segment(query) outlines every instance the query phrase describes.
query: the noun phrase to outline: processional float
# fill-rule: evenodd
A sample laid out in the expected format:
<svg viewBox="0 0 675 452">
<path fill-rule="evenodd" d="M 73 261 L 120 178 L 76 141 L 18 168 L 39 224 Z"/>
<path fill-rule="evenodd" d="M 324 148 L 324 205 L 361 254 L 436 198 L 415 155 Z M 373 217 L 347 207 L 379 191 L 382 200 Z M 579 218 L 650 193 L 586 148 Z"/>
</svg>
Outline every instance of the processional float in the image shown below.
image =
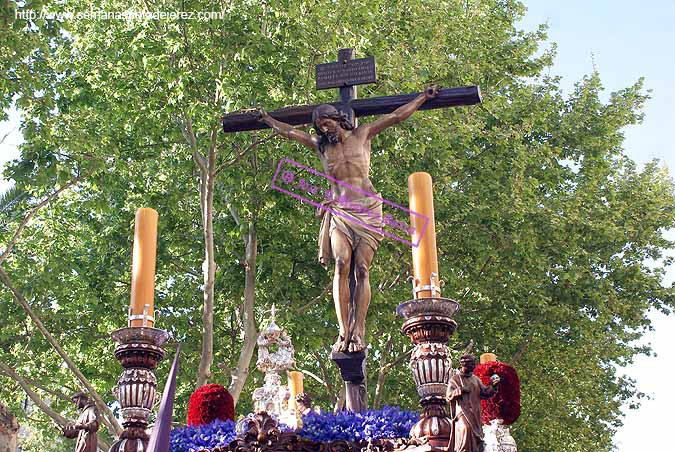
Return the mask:
<svg viewBox="0 0 675 452">
<path fill-rule="evenodd" d="M 408 177 L 412 251 L 414 273 L 412 298 L 398 305 L 397 312 L 404 320 L 402 331 L 410 338 L 415 346 L 411 354 L 410 365 L 423 411 L 408 440 L 370 442 L 370 449 L 391 451 L 414 448 L 419 451 L 447 449 L 451 429 L 451 420 L 447 411 L 446 390 L 453 368 L 448 346 L 449 336 L 458 328 L 453 316 L 460 307 L 456 301 L 442 296 L 442 281 L 439 274 L 436 241 L 432 182 L 430 174 L 419 172 Z M 156 399 L 157 382 L 153 371 L 165 356 L 164 345 L 169 336 L 167 331 L 156 328 L 153 308 L 155 257 L 157 234 L 157 212 L 151 209 L 139 209 L 136 216 L 132 288 L 128 327 L 113 331 L 112 336 L 117 343 L 115 355 L 124 369 L 115 392 L 121 407 L 124 430 L 109 452 L 141 452 L 146 450 L 149 438 L 146 432 L 150 412 Z M 321 82 L 317 68 L 317 88 L 339 87 L 340 99 L 335 105 L 348 111 L 355 117 L 388 113 L 417 95 L 403 95 L 357 100 L 355 85 L 374 81 L 374 62 L 358 62 L 361 68 L 355 72 L 353 49 L 341 49 L 338 62 L 327 68 L 321 68 Z M 245 431 L 232 447 L 241 452 L 300 448 L 310 450 L 314 447 L 294 433 L 280 433 L 277 421 L 261 412 L 246 420 Z M 477 86 L 439 90 L 438 98 L 428 101 L 420 110 L 478 103 L 482 100 Z M 266 128 L 252 111 L 227 115 L 223 119 L 224 132 L 233 132 Z M 273 117 L 291 124 L 305 124 L 311 122 L 313 105 L 287 108 L 269 113 Z M 347 390 L 362 386 L 361 373 L 350 379 L 340 366 Z M 262 387 L 257 394 L 257 406 L 271 401 Z M 351 405 L 364 409 L 363 401 L 354 400 Z M 361 447 L 353 443 L 347 449 L 356 450 Z"/>
</svg>

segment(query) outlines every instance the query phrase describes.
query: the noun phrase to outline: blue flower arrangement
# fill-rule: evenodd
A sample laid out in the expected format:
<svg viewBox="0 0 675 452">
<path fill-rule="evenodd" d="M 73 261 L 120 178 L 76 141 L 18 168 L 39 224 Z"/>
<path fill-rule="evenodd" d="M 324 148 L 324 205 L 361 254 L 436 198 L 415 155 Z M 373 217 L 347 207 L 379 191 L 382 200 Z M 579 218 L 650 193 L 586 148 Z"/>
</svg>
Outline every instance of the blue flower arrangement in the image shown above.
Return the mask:
<svg viewBox="0 0 675 452">
<path fill-rule="evenodd" d="M 361 413 L 356 413 L 345 411 L 336 414 L 328 413 L 311 413 L 303 417 L 303 427 L 298 433 L 303 437 L 317 442 L 343 440 L 358 442 L 365 440 L 404 438 L 409 436 L 410 429 L 419 420 L 419 415 L 415 412 L 403 411 L 396 407 L 385 407 L 380 410 L 371 410 Z M 231 421 L 217 420 L 209 424 L 198 426 L 178 427 L 171 432 L 170 447 L 170 452 L 196 452 L 217 447 L 225 447 L 236 438 L 235 423 Z M 282 431 L 290 430 L 286 425 L 279 425 Z"/>
<path fill-rule="evenodd" d="M 303 417 L 303 426 L 299 434 L 304 437 L 316 441 L 326 441 L 345 440 L 357 442 L 364 440 L 403 438 L 408 438 L 411 428 L 419 419 L 419 414 L 415 412 L 403 411 L 396 407 L 388 407 L 378 410 L 368 410 L 362 413 L 355 413 L 347 411 L 343 411 L 336 414 L 328 413 L 311 413 Z"/>
<path fill-rule="evenodd" d="M 181 427 L 172 430 L 170 438 L 170 452 L 197 452 L 204 449 L 210 449 L 219 446 L 226 446 L 235 439 L 236 435 L 235 430 L 235 423 L 230 420 L 225 421 L 221 420 L 216 420 L 213 422 L 205 425 Z"/>
</svg>

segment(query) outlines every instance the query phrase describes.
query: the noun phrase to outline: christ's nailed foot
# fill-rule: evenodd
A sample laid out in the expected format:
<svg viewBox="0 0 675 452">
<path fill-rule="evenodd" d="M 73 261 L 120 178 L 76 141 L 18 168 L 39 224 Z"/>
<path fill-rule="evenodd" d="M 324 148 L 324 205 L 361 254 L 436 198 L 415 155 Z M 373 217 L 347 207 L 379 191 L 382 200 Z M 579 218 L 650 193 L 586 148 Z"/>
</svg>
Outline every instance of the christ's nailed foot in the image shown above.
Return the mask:
<svg viewBox="0 0 675 452">
<path fill-rule="evenodd" d="M 360 336 L 356 335 L 352 335 L 349 342 L 348 350 L 350 353 L 354 353 L 359 352 L 365 349 L 365 345 L 362 340 Z"/>
<path fill-rule="evenodd" d="M 347 341 L 341 336 L 340 336 L 333 346 L 332 348 L 333 352 L 340 353 L 338 352 L 343 352 L 347 351 L 348 347 Z"/>
</svg>

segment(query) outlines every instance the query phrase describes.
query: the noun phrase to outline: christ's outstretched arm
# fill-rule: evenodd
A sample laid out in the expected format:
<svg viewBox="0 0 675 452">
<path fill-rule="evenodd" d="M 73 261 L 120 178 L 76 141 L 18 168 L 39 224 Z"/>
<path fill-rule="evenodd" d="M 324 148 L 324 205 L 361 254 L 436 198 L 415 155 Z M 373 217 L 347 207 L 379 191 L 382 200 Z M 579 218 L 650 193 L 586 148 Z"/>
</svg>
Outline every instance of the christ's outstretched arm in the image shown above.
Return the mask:
<svg viewBox="0 0 675 452">
<path fill-rule="evenodd" d="M 295 128 L 291 125 L 275 119 L 271 117 L 268 113 L 263 110 L 259 110 L 259 120 L 264 122 L 277 132 L 286 138 L 293 140 L 313 149 L 318 149 L 318 142 L 317 138 L 304 131 Z"/>
<path fill-rule="evenodd" d="M 393 125 L 403 121 L 408 118 L 418 109 L 422 106 L 426 100 L 434 98 L 438 95 L 438 86 L 433 85 L 426 88 L 424 92 L 411 101 L 406 104 L 370 123 L 359 126 L 357 133 L 366 133 L 368 139 L 370 139 L 385 129 Z"/>
</svg>

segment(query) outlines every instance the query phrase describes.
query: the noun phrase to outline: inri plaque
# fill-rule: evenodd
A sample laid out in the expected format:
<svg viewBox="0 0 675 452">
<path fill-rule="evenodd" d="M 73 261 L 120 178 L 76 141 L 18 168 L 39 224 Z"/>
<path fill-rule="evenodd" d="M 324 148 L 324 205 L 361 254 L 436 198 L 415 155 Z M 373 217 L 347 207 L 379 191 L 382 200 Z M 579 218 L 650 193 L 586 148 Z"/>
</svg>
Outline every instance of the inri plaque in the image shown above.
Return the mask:
<svg viewBox="0 0 675 452">
<path fill-rule="evenodd" d="M 316 86 L 319 90 L 324 89 L 372 83 L 376 82 L 376 77 L 375 58 L 371 57 L 322 64 L 316 65 Z"/>
</svg>

